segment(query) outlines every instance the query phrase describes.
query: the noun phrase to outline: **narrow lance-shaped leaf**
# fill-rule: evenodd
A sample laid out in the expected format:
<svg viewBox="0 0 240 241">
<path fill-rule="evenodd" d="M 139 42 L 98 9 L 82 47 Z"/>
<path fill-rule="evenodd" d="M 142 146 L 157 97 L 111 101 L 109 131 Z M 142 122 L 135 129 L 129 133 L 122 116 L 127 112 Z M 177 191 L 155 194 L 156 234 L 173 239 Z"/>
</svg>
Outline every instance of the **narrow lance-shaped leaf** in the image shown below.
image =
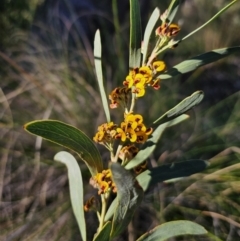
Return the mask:
<svg viewBox="0 0 240 241">
<path fill-rule="evenodd" d="M 135 179 L 129 171 L 128 171 L 118 163 L 113 163 L 110 167 L 113 175 L 113 180 L 116 185 L 117 189 L 117 206 L 114 214 L 111 233 L 111 239 L 115 237 L 125 230 L 129 223 L 136 209 L 139 205 L 142 200 L 143 196 L 143 191 Z"/>
<path fill-rule="evenodd" d="M 130 44 L 129 63 L 129 67 L 132 68 L 140 67 L 141 59 L 141 40 L 142 42 L 141 35 L 141 22 L 140 13 L 139 0 L 130 0 Z"/>
<path fill-rule="evenodd" d="M 179 6 L 181 2 L 181 0 L 172 0 L 171 4 L 170 4 L 168 9 L 167 16 L 168 22 L 169 24 L 172 23 L 173 20 L 178 10 Z"/>
<path fill-rule="evenodd" d="M 145 160 L 152 154 L 155 149 L 158 142 L 163 132 L 166 128 L 177 124 L 185 120 L 190 117 L 187 115 L 182 115 L 172 120 L 158 126 L 154 131 L 151 136 L 144 144 L 142 148 L 138 153 L 125 167 L 127 169 L 131 169 L 140 164 Z"/>
<path fill-rule="evenodd" d="M 203 100 L 204 96 L 204 95 L 203 91 L 196 91 L 190 96 L 189 96 L 183 100 L 177 105 L 168 111 L 163 115 L 153 122 L 155 124 L 161 122 L 159 123 L 163 123 L 170 119 L 172 119 L 186 112 L 192 108 L 197 105 Z"/>
<path fill-rule="evenodd" d="M 94 58 L 96 73 L 97 78 L 100 92 L 101 97 L 107 121 L 108 122 L 110 122 L 110 113 L 107 99 L 106 94 L 103 83 L 102 64 L 101 57 L 102 59 L 102 50 L 101 43 L 100 32 L 101 31 L 97 30 L 95 35 L 94 42 Z"/>
<path fill-rule="evenodd" d="M 152 14 L 147 24 L 144 34 L 143 44 L 142 53 L 143 54 L 142 65 L 144 65 L 145 64 L 148 51 L 148 46 L 151 35 L 156 24 L 159 19 L 160 15 L 160 10 L 157 8 L 156 7 Z"/>
<path fill-rule="evenodd" d="M 180 162 L 169 164 L 168 164 L 149 169 L 145 171 L 136 177 L 139 183 L 139 184 L 143 189 L 145 191 L 151 186 L 153 186 L 158 183 L 161 182 L 182 177 L 186 177 L 191 175 L 202 171 L 206 169 L 209 164 L 207 161 L 201 160 L 189 160 L 187 161 Z"/>
<path fill-rule="evenodd" d="M 87 165 L 92 175 L 93 176 L 102 171 L 103 167 L 101 158 L 100 154 L 98 150 L 91 139 L 85 134 L 80 130 L 72 126 L 59 121 L 51 120 L 39 120 L 31 122 L 24 125 L 24 129 L 30 133 L 39 136 L 43 137 L 45 139 L 75 151 L 79 156 Z"/>
<path fill-rule="evenodd" d="M 68 170 L 69 187 L 70 193 L 70 197 L 74 215 L 75 215 L 80 231 L 83 241 L 87 241 L 86 234 L 86 226 L 84 214 L 83 203 L 83 185 L 81 172 L 78 164 L 76 160 L 70 153 L 63 151 L 58 153 L 54 156 L 54 160 L 62 163 L 65 164 Z"/>
<path fill-rule="evenodd" d="M 117 198 L 115 198 L 112 202 L 108 209 L 104 219 L 104 221 L 106 221 L 110 220 L 110 217 L 111 219 L 113 215 L 115 210 L 116 210 L 116 209 L 118 202 Z"/>
<path fill-rule="evenodd" d="M 182 235 L 200 235 L 207 234 L 207 232 L 205 228 L 196 223 L 189 221 L 184 220 L 180 220 L 178 221 L 174 221 L 168 222 L 158 226 L 141 236 L 137 241 L 165 241 L 171 238 Z"/>
<path fill-rule="evenodd" d="M 183 38 L 179 40 L 175 41 L 174 45 L 175 44 L 177 44 L 185 40 L 190 37 L 190 36 L 194 34 L 206 26 L 218 17 L 229 8 L 239 0 L 234 0 L 229 3 L 218 12 L 210 19 L 202 25 L 193 31 Z"/>
<path fill-rule="evenodd" d="M 201 66 L 211 63 L 229 55 L 235 53 L 240 52 L 240 46 L 235 46 L 237 47 L 230 47 L 219 49 L 213 50 L 209 52 L 196 56 L 188 60 L 186 60 L 176 65 L 162 74 L 155 76 L 161 79 L 169 79 L 178 75 L 179 75 L 190 72 L 200 67 Z"/>
</svg>

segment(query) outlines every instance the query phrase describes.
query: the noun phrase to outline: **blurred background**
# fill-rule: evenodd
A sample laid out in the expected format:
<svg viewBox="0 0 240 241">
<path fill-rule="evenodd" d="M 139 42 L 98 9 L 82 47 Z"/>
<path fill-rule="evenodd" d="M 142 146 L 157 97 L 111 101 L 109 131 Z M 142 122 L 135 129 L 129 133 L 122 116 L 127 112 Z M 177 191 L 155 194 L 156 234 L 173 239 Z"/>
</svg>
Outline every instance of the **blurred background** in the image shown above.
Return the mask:
<svg viewBox="0 0 240 241">
<path fill-rule="evenodd" d="M 129 5 L 128 0 L 1 0 L 0 11 L 0 159 L 0 240 L 5 241 L 49 240 L 70 241 L 81 240 L 77 225 L 72 213 L 69 198 L 68 181 L 65 167 L 53 162 L 53 156 L 64 148 L 30 135 L 23 131 L 22 126 L 29 121 L 46 118 L 55 119 L 74 125 L 91 137 L 95 134 L 98 125 L 106 121 L 101 103 L 93 65 L 93 40 L 96 29 L 100 29 L 103 47 L 103 68 L 106 92 L 110 93 L 112 89 L 121 84 L 128 72 L 129 14 Z M 205 171 L 173 183 L 161 183 L 147 192 L 143 202 L 126 232 L 116 240 L 135 240 L 138 236 L 157 225 L 168 221 L 181 219 L 194 221 L 202 225 L 209 231 L 208 235 L 197 237 L 182 237 L 171 240 L 219 240 L 235 241 L 240 240 L 240 113 L 240 55 L 236 53 L 215 63 L 202 67 L 194 72 L 167 80 L 161 81 L 161 87 L 159 91 L 150 90 L 143 100 L 139 100 L 136 111 L 144 115 L 147 123 L 151 123 L 166 111 L 197 90 L 202 90 L 206 93 L 203 102 L 188 113 L 192 118 L 164 132 L 156 152 L 151 156 L 151 163 L 155 165 L 193 159 L 209 160 L 210 165 Z M 239 2 L 229 9 L 215 21 L 179 45 L 176 49 L 165 52 L 161 57 L 167 64 L 168 68 L 186 59 L 211 50 L 231 46 L 237 46 L 240 42 L 240 6 Z M 199 0 L 185 0 L 174 20 L 181 26 L 179 38 L 184 36 L 205 22 L 230 1 L 224 0 L 209 1 Z M 154 8 L 158 6 L 163 13 L 171 0 L 140 0 L 143 30 Z M 87 184 L 90 176 L 86 167 L 79 160 L 85 183 L 85 200 L 97 192 Z M 91 241 L 97 226 L 95 213 L 87 213 L 88 236 Z M 105 149 L 99 146 L 106 166 L 109 158 Z M 111 110 L 113 121 L 121 117 L 118 110 Z"/>
</svg>

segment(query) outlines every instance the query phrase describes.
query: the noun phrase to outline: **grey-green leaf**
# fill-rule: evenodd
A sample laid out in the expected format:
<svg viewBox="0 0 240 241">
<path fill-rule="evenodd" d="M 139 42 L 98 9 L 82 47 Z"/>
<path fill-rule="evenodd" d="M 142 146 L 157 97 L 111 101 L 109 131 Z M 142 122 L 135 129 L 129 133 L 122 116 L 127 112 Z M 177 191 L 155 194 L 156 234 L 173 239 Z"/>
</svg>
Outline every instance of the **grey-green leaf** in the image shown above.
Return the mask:
<svg viewBox="0 0 240 241">
<path fill-rule="evenodd" d="M 183 100 L 177 105 L 168 111 L 163 115 L 153 122 L 155 124 L 163 123 L 170 119 L 174 118 L 181 115 L 200 103 L 203 99 L 204 98 L 204 94 L 203 91 L 197 91 L 192 94 L 192 95 L 187 97 Z"/>
<path fill-rule="evenodd" d="M 145 192 L 148 188 L 148 187 L 152 186 L 158 183 L 158 182 L 162 182 L 167 180 L 174 179 L 182 177 L 186 177 L 204 170 L 208 167 L 209 163 L 207 161 L 201 160 L 187 160 L 189 161 L 178 162 L 176 163 L 168 164 L 149 169 L 137 176 L 137 181 L 138 179 L 139 184 L 143 189 Z"/>
<path fill-rule="evenodd" d="M 91 139 L 84 133 L 80 130 L 72 126 L 62 122 L 54 120 L 37 120 L 28 123 L 24 125 L 24 129 L 30 133 L 35 135 L 40 136 L 45 139 L 70 149 L 76 152 L 79 156 L 87 165 L 92 175 L 93 176 L 102 171 L 103 169 L 102 159 L 98 150 Z"/>
<path fill-rule="evenodd" d="M 137 0 L 130 0 L 130 46 L 129 51 L 130 49 L 129 58 L 129 66 L 132 70 L 132 68 L 140 67 L 141 61 L 141 43 L 142 39 L 141 34 L 141 21 L 140 12 L 139 1 Z"/>
<path fill-rule="evenodd" d="M 106 94 L 103 83 L 102 64 L 102 50 L 101 43 L 100 32 L 101 31 L 97 30 L 95 35 L 94 42 L 94 58 L 96 74 L 98 82 L 99 88 L 103 106 L 105 113 L 107 121 L 108 122 L 110 122 L 110 114 L 109 107 L 107 99 Z"/>
<path fill-rule="evenodd" d="M 133 176 L 130 171 L 127 170 L 118 163 L 113 163 L 110 167 L 112 172 L 113 180 L 116 185 L 117 189 L 117 206 L 114 214 L 111 233 L 111 238 L 118 236 L 121 232 L 125 230 L 129 223 L 136 209 L 140 204 L 142 200 L 143 196 L 143 191 L 136 180 Z"/>
<path fill-rule="evenodd" d="M 168 22 L 169 24 L 172 23 L 173 20 L 178 10 L 179 6 L 181 2 L 181 0 L 172 0 L 171 4 L 169 5 L 167 18 L 169 22 Z"/>
<path fill-rule="evenodd" d="M 104 220 L 105 221 L 111 220 L 109 219 L 113 216 L 115 209 L 116 211 L 116 207 L 118 203 L 118 199 L 116 197 L 112 202 L 106 213 Z"/>
<path fill-rule="evenodd" d="M 100 232 L 94 236 L 94 237 L 93 241 L 109 241 L 110 237 L 111 228 L 112 226 L 110 221 L 108 222 L 106 222 Z"/>
<path fill-rule="evenodd" d="M 150 156 L 155 149 L 158 142 L 164 130 L 167 128 L 177 124 L 189 118 L 189 116 L 184 114 L 176 118 L 158 126 L 154 131 L 149 139 L 145 142 L 143 146 L 136 156 L 124 167 L 127 169 L 131 169 L 140 164 Z"/>
<path fill-rule="evenodd" d="M 175 44 L 177 44 L 185 40 L 197 32 L 202 29 L 213 21 L 229 8 L 239 0 L 233 0 L 231 1 L 224 7 L 219 10 L 221 11 L 219 11 L 211 18 L 202 25 L 191 32 L 186 36 L 183 38 L 175 42 Z"/>
<path fill-rule="evenodd" d="M 165 72 L 156 76 L 162 79 L 169 79 L 178 75 L 186 73 L 194 70 L 200 67 L 201 66 L 211 63 L 229 55 L 235 53 L 240 52 L 240 46 L 235 46 L 237 47 L 230 47 L 219 49 L 213 50 L 209 52 L 196 56 L 188 60 L 186 60 L 176 65 Z"/>
<path fill-rule="evenodd" d="M 196 223 L 189 221 L 184 220 L 180 220 L 178 221 L 174 221 L 168 222 L 158 226 L 141 236 L 137 241 L 165 241 L 169 239 L 177 236 L 186 235 L 202 235 L 207 234 L 207 232 L 205 228 Z"/>
<path fill-rule="evenodd" d="M 150 38 L 152 34 L 154 28 L 156 24 L 159 19 L 160 15 L 160 11 L 159 8 L 155 8 L 155 9 L 152 14 L 148 22 L 144 33 L 143 46 L 142 55 L 143 53 L 142 65 L 144 65 L 145 64 L 148 51 L 148 46 Z"/>
<path fill-rule="evenodd" d="M 78 164 L 76 160 L 70 153 L 63 151 L 58 153 L 54 156 L 54 160 L 62 163 L 65 164 L 68 170 L 69 185 L 71 204 L 72 204 L 73 212 L 77 221 L 78 225 L 83 241 L 87 241 L 86 234 L 86 226 L 84 214 L 83 203 L 84 202 L 83 197 L 83 185 L 81 172 Z"/>
</svg>

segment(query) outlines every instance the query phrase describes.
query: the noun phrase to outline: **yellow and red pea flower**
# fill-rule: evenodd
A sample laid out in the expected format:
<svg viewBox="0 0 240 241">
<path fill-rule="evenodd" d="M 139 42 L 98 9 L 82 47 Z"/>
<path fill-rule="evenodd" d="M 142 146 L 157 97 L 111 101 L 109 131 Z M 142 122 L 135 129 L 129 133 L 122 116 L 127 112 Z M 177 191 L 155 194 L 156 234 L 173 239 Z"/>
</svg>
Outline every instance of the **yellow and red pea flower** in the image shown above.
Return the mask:
<svg viewBox="0 0 240 241">
<path fill-rule="evenodd" d="M 153 69 L 157 72 L 162 72 L 166 70 L 166 65 L 164 61 L 155 61 L 154 63 L 153 61 L 152 67 L 153 65 Z"/>
<path fill-rule="evenodd" d="M 119 104 L 125 107 L 127 105 L 129 98 L 130 89 L 127 87 L 118 87 L 114 89 L 109 96 L 109 98 L 111 101 L 110 108 L 117 108 Z"/>
<path fill-rule="evenodd" d="M 98 204 L 96 198 L 93 196 L 87 200 L 84 206 L 84 211 L 88 212 L 89 211 L 93 210 L 94 211 L 98 211 Z"/>
<path fill-rule="evenodd" d="M 156 90 L 160 88 L 159 81 L 161 80 L 157 79 L 154 79 L 153 81 L 153 77 L 156 72 L 161 72 L 165 70 L 166 68 L 166 64 L 162 61 L 155 61 L 152 67 L 151 68 L 147 66 L 143 66 L 139 68 L 136 68 L 130 71 L 129 74 L 123 82 L 123 84 L 126 88 L 131 89 L 132 93 L 135 93 L 137 98 L 141 97 L 145 95 L 145 90 L 146 86 L 151 86 Z M 111 107 L 112 103 L 110 106 Z"/>
<path fill-rule="evenodd" d="M 166 23 L 164 23 L 155 30 L 155 34 L 161 37 L 166 37 L 171 38 L 175 36 L 179 33 L 180 29 L 179 25 L 173 23 L 169 24 L 165 22 Z"/>
<path fill-rule="evenodd" d="M 135 93 L 137 98 L 144 96 L 145 94 L 145 85 L 141 83 L 137 83 L 135 86 L 135 87 L 132 91 L 132 93 Z"/>
<path fill-rule="evenodd" d="M 139 68 L 139 73 L 143 76 L 144 80 L 144 84 L 148 84 L 152 79 L 152 74 L 153 74 L 151 69 L 147 66 L 143 66 Z"/>
<path fill-rule="evenodd" d="M 116 133 L 117 125 L 112 122 L 108 122 L 110 123 L 105 123 L 101 125 L 98 127 L 98 131 L 93 138 L 94 141 L 101 144 L 107 143 L 111 143 L 114 139 L 114 137 Z"/>
<path fill-rule="evenodd" d="M 119 158 L 124 162 L 122 163 L 127 163 L 129 161 L 134 157 L 136 156 L 139 150 L 136 146 L 132 144 L 127 144 L 129 145 L 124 146 L 121 150 L 119 154 Z"/>
<path fill-rule="evenodd" d="M 115 139 L 121 139 L 122 142 L 125 142 L 127 137 L 126 134 L 122 128 L 117 128 L 116 132 Z"/>
<path fill-rule="evenodd" d="M 152 128 L 146 128 L 146 127 L 143 123 L 143 118 L 142 116 L 138 114 L 134 114 L 130 113 L 131 114 L 125 114 L 125 117 L 124 122 L 121 123 L 120 128 L 117 128 L 117 132 L 118 134 L 114 137 L 120 139 L 124 142 L 127 138 L 128 139 L 132 142 L 143 143 L 147 140 L 148 136 L 152 133 Z"/>
<path fill-rule="evenodd" d="M 103 170 L 102 172 L 95 175 L 92 179 L 91 183 L 93 187 L 98 188 L 98 194 L 104 194 L 111 191 L 115 192 L 117 191 L 116 186 L 112 179 L 112 174 L 110 169 L 106 169 L 108 170 Z"/>
<path fill-rule="evenodd" d="M 151 81 L 153 82 L 149 84 L 156 90 L 160 89 L 160 83 L 159 85 L 160 79 L 158 78 L 153 81 Z"/>
</svg>

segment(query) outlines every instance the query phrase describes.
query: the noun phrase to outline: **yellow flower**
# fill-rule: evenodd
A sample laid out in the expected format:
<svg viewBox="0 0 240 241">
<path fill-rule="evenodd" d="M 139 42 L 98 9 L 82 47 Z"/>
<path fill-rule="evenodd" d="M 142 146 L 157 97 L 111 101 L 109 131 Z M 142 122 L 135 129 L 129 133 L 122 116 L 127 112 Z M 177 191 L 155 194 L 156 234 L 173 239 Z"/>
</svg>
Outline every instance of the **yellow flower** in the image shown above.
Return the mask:
<svg viewBox="0 0 240 241">
<path fill-rule="evenodd" d="M 139 83 L 135 85 L 135 89 L 131 92 L 136 93 L 136 97 L 139 97 L 137 98 L 144 96 L 145 92 L 145 88 L 143 84 Z"/>
<path fill-rule="evenodd" d="M 148 128 L 147 130 L 146 128 L 146 131 L 139 130 L 141 131 L 136 132 L 137 138 L 136 142 L 139 143 L 144 143 L 148 138 L 148 137 L 152 132 L 153 131 L 152 128 Z"/>
<path fill-rule="evenodd" d="M 113 140 L 116 133 L 116 131 L 117 125 L 112 122 L 108 122 L 110 123 L 105 123 L 101 125 L 98 127 L 98 131 L 93 138 L 94 141 L 101 144 L 111 143 Z"/>
<path fill-rule="evenodd" d="M 135 132 L 132 128 L 128 128 L 126 132 L 127 139 L 128 137 L 131 142 L 136 142 L 137 140 L 137 136 Z"/>
<path fill-rule="evenodd" d="M 110 188 L 109 185 L 106 181 L 102 181 L 99 185 L 99 189 L 98 193 L 99 195 L 104 193 L 108 192 Z"/>
<path fill-rule="evenodd" d="M 143 66 L 139 68 L 136 68 L 130 71 L 129 74 L 123 82 L 123 85 L 127 88 L 134 93 L 135 93 L 137 98 L 141 97 L 145 95 L 145 89 L 147 85 L 151 85 L 153 77 L 154 71 L 162 71 L 166 68 L 164 62 L 160 61 L 156 61 L 155 65 L 154 66 L 156 69 L 153 68 L 153 70 L 148 66 Z M 115 93 L 118 91 L 113 91 L 109 97 L 113 103 L 109 106 L 112 108 L 116 108 L 118 104 L 120 98 L 118 97 L 119 93 Z"/>
<path fill-rule="evenodd" d="M 122 128 L 117 128 L 116 132 L 118 133 L 115 135 L 115 139 L 121 139 L 122 142 L 125 142 L 127 137 L 126 138 L 126 133 L 124 132 Z"/>
<path fill-rule="evenodd" d="M 134 82 L 134 81 L 132 77 L 133 76 L 128 75 L 126 78 L 126 79 L 123 83 L 123 85 L 129 87 L 127 88 L 131 88 L 133 86 Z"/>
<path fill-rule="evenodd" d="M 134 83 L 135 87 L 137 83 L 138 84 L 144 85 L 146 81 L 145 80 L 144 74 L 143 76 L 141 73 L 139 73 L 137 74 L 136 75 L 134 79 Z"/>
<path fill-rule="evenodd" d="M 112 178 L 112 174 L 110 169 L 106 169 L 108 170 L 103 170 L 102 173 L 104 174 L 106 178 Z"/>
<path fill-rule="evenodd" d="M 104 132 L 102 131 L 98 131 L 100 132 L 97 132 L 93 138 L 94 141 L 100 143 L 103 141 L 104 136 Z"/>
<path fill-rule="evenodd" d="M 144 84 L 148 84 L 152 79 L 152 71 L 149 67 L 145 66 L 143 66 L 139 68 L 139 73 L 143 75 L 144 79 Z"/>
<path fill-rule="evenodd" d="M 94 188 L 98 188 L 98 194 L 104 194 L 110 191 L 111 189 L 114 192 L 116 192 L 116 186 L 114 182 L 113 184 L 112 178 L 112 174 L 110 169 L 106 169 L 108 170 L 104 170 L 100 173 L 99 173 L 92 178 L 93 179 L 90 183 Z"/>
<path fill-rule="evenodd" d="M 162 61 L 156 61 L 154 62 L 153 63 L 153 67 L 155 71 L 160 72 L 165 70 L 166 68 L 166 64 Z"/>
<path fill-rule="evenodd" d="M 134 132 L 138 132 L 141 131 L 146 132 L 147 129 L 145 125 L 141 123 L 139 123 L 134 130 L 136 131 Z"/>
<path fill-rule="evenodd" d="M 172 37 L 177 35 L 180 30 L 180 27 L 176 24 L 172 24 L 174 23 L 170 24 L 168 32 L 167 36 L 168 34 L 168 37 Z"/>
<path fill-rule="evenodd" d="M 132 142 L 139 142 L 143 143 L 148 137 L 148 135 L 150 135 L 152 131 L 151 127 L 147 129 L 145 125 L 143 123 L 143 117 L 139 114 L 127 113 L 129 114 L 125 114 L 124 121 L 120 124 L 120 128 L 117 128 L 116 131 L 115 139 L 121 139 L 122 142 L 124 142 L 128 139 Z"/>
<path fill-rule="evenodd" d="M 139 114 L 127 113 L 129 114 L 125 114 L 125 119 L 123 120 L 127 123 L 131 123 L 133 122 L 142 123 L 143 121 L 143 117 Z"/>
<path fill-rule="evenodd" d="M 143 66 L 139 68 L 139 73 L 140 73 L 147 76 L 151 76 L 152 74 L 152 73 L 151 69 L 147 66 Z"/>
</svg>

